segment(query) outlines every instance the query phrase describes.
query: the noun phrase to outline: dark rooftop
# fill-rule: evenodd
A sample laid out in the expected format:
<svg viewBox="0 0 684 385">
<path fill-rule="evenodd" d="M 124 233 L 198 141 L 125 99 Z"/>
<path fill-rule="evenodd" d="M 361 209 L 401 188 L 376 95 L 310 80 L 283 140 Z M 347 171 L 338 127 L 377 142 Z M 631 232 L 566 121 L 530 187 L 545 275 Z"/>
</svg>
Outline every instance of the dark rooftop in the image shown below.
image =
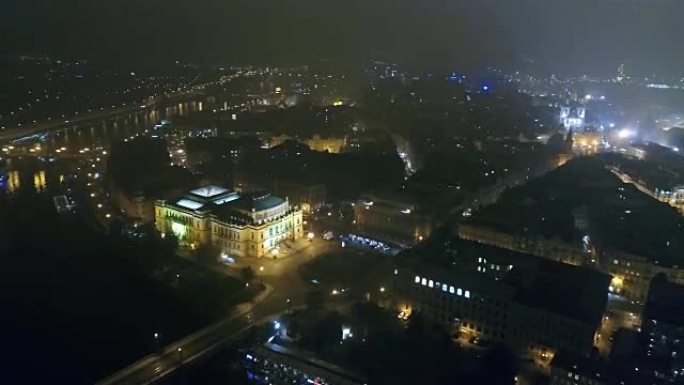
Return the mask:
<svg viewBox="0 0 684 385">
<path fill-rule="evenodd" d="M 482 208 L 465 222 L 469 224 L 488 227 L 499 231 L 522 236 L 540 236 L 548 239 L 559 238 L 568 243 L 579 243 L 585 232 L 575 227 L 573 209 L 585 207 L 589 221 L 589 234 L 593 242 L 602 250 L 616 250 L 646 257 L 661 265 L 684 265 L 684 222 L 681 215 L 673 208 L 641 192 L 633 185 L 623 183 L 605 167 L 607 162 L 602 157 L 583 157 L 571 161 L 559 168 L 522 186 L 506 191 L 495 204 Z"/>
<path fill-rule="evenodd" d="M 494 291 L 499 292 L 494 286 L 506 285 L 513 296 L 514 301 L 534 308 L 538 308 L 590 323 L 598 323 L 606 307 L 610 276 L 595 270 L 566 264 L 531 255 L 495 247 L 440 234 L 427 242 L 398 256 L 398 263 L 419 269 L 428 267 L 442 275 L 458 275 L 460 280 L 479 281 Z M 498 281 L 474 270 L 479 257 L 494 261 L 499 264 L 512 265 L 512 269 L 504 274 L 502 279 Z"/>
<path fill-rule="evenodd" d="M 534 308 L 538 308 L 588 322 L 598 324 L 606 308 L 608 289 L 611 277 L 608 275 L 593 269 L 571 265 L 541 258 L 534 257 L 537 263 L 527 265 L 525 268 L 512 269 L 503 280 L 518 288 L 515 297 L 516 301 Z"/>
<path fill-rule="evenodd" d="M 274 196 L 268 193 L 256 193 L 248 195 L 242 197 L 231 206 L 239 210 L 252 211 L 253 208 L 256 211 L 261 211 L 270 209 L 278 206 L 285 202 L 285 200 L 279 197 Z"/>
<path fill-rule="evenodd" d="M 597 358 L 588 357 L 584 355 L 563 350 L 559 350 L 554 356 L 551 365 L 554 369 L 560 369 L 580 375 L 586 378 L 591 378 L 597 381 L 603 382 L 607 382 L 608 369 L 605 362 Z"/>
<path fill-rule="evenodd" d="M 662 275 L 658 275 L 652 280 L 646 305 L 644 311 L 644 319 L 650 319 L 676 326 L 684 327 L 684 285 L 680 285 L 669 281 Z"/>
</svg>

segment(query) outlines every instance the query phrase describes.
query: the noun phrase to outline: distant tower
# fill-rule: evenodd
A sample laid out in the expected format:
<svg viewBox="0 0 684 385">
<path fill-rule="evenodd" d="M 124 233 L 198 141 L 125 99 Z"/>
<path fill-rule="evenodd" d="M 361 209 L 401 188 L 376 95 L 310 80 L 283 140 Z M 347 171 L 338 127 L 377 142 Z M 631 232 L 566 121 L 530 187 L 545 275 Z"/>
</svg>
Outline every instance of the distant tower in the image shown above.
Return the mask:
<svg viewBox="0 0 684 385">
<path fill-rule="evenodd" d="M 576 113 L 577 117 L 583 121 L 585 119 L 586 111 L 586 107 L 582 106 L 578 106 L 580 107 L 576 107 Z"/>
<path fill-rule="evenodd" d="M 556 166 L 559 167 L 563 165 L 573 157 L 573 146 L 574 142 L 573 137 L 573 131 L 569 130 L 563 142 L 562 150 L 558 153 Z"/>
<path fill-rule="evenodd" d="M 561 106 L 560 111 L 560 115 L 561 123 L 563 123 L 565 119 L 569 117 L 570 115 L 570 107 L 568 106 Z"/>
<path fill-rule="evenodd" d="M 624 64 L 620 64 L 618 67 L 616 80 L 619 82 L 621 82 L 626 79 L 625 69 L 625 65 Z"/>
<path fill-rule="evenodd" d="M 574 141 L 573 138 L 573 131 L 569 130 L 564 143 L 564 151 L 567 153 L 571 154 L 573 150 Z"/>
</svg>

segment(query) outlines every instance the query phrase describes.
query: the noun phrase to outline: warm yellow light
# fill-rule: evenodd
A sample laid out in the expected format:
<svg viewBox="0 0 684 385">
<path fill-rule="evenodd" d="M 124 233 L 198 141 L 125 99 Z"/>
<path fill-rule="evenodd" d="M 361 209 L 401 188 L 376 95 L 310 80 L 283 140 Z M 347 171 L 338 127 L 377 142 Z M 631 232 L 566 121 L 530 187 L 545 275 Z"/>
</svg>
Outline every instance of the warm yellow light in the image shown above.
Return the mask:
<svg viewBox="0 0 684 385">
<path fill-rule="evenodd" d="M 620 293 L 623 287 L 624 281 L 623 277 L 621 276 L 613 276 L 609 287 L 609 291 L 615 293 Z"/>
<path fill-rule="evenodd" d="M 611 281 L 611 285 L 615 287 L 621 287 L 623 284 L 623 278 L 619 276 L 614 276 Z"/>
</svg>

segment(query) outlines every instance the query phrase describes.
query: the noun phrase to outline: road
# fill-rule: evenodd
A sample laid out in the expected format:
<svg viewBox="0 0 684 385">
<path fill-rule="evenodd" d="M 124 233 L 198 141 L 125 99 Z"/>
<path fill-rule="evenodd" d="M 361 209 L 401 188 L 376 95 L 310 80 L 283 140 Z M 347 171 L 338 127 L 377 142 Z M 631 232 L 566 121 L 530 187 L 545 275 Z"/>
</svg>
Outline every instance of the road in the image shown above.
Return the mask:
<svg viewBox="0 0 684 385">
<path fill-rule="evenodd" d="M 258 259 L 248 262 L 257 273 L 256 279 L 267 285 L 267 290 L 258 296 L 254 301 L 236 306 L 233 312 L 222 320 L 190 335 L 163 348 L 160 353 L 148 356 L 96 383 L 96 385 L 120 385 L 152 383 L 172 373 L 180 367 L 210 354 L 234 339 L 254 325 L 264 322 L 290 309 L 303 306 L 308 286 L 300 279 L 297 271 L 300 266 L 319 255 L 335 248 L 335 244 L 319 240 L 313 242 L 288 256 L 276 260 L 265 258 Z M 226 267 L 226 274 L 234 274 L 237 269 Z"/>
<path fill-rule="evenodd" d="M 595 345 L 599 351 L 604 357 L 608 357 L 612 349 L 614 335 L 619 329 L 639 330 L 641 323 L 640 315 L 643 309 L 639 306 L 633 305 L 623 298 L 615 295 L 610 295 L 608 301 L 606 313 L 602 319 L 601 324 L 595 336 Z"/>
</svg>

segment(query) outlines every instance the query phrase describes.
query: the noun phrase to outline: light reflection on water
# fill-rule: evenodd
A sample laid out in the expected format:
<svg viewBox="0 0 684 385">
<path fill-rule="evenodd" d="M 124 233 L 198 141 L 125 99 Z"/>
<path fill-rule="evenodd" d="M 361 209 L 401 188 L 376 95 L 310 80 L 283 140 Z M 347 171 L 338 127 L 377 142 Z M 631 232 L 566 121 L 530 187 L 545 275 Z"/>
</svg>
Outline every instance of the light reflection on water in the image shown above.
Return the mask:
<svg viewBox="0 0 684 385">
<path fill-rule="evenodd" d="M 107 118 L 87 124 L 72 126 L 50 133 L 48 141 L 55 147 L 79 148 L 86 147 L 106 146 L 115 141 L 119 141 L 131 136 L 143 133 L 147 130 L 153 129 L 154 125 L 165 119 L 173 121 L 174 117 L 184 117 L 191 113 L 203 110 L 203 101 L 190 101 L 188 102 L 180 102 L 175 105 L 147 111 L 136 112 L 111 118 Z"/>
<path fill-rule="evenodd" d="M 65 149 L 65 153 L 72 153 L 73 149 L 86 148 L 107 147 L 112 143 L 153 129 L 155 124 L 163 120 L 173 121 L 175 117 L 184 117 L 191 113 L 201 111 L 207 106 L 201 101 L 187 101 L 151 110 L 140 111 L 108 118 L 97 119 L 81 124 L 77 124 L 55 131 L 49 132 L 43 145 L 52 149 Z M 65 188 L 65 175 L 70 172 L 49 163 L 35 159 L 35 161 L 8 161 L 0 170 L 0 174 L 5 174 L 0 186 L 0 192 L 16 194 L 22 191 L 29 191 L 47 193 L 62 193 Z M 228 106 L 228 102 L 221 100 L 218 105 Z"/>
<path fill-rule="evenodd" d="M 38 193 L 47 192 L 57 193 L 63 189 L 65 181 L 65 174 L 58 171 L 47 171 L 43 169 L 36 170 L 32 165 L 19 165 L 19 168 L 9 170 L 5 172 L 6 183 L 0 185 L 0 192 L 3 190 L 10 194 L 17 194 L 28 189 Z"/>
</svg>

